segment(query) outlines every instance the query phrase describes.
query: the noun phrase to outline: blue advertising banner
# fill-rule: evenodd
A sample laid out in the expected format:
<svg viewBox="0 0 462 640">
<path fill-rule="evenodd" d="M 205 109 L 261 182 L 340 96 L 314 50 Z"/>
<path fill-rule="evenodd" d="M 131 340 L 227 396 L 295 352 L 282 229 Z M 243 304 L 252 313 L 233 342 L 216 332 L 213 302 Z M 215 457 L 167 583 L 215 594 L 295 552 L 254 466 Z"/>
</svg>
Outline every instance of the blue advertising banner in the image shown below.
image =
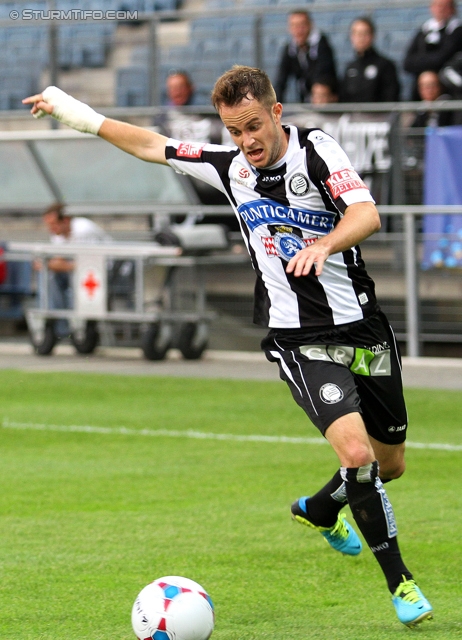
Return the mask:
<svg viewBox="0 0 462 640">
<path fill-rule="evenodd" d="M 424 191 L 424 205 L 462 205 L 462 126 L 451 126 L 449 127 L 430 127 L 426 129 Z M 422 269 L 462 267 L 462 215 L 426 215 L 423 222 L 424 242 L 424 250 L 422 264 Z"/>
</svg>

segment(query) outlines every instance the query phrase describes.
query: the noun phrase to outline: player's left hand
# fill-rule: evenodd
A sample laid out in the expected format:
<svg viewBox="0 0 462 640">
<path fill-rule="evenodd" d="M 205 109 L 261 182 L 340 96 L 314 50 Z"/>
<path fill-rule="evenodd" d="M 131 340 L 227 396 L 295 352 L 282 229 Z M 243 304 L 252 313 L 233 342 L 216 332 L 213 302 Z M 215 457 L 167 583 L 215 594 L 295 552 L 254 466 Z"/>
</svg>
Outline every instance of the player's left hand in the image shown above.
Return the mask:
<svg viewBox="0 0 462 640">
<path fill-rule="evenodd" d="M 329 251 L 319 241 L 299 251 L 289 262 L 286 268 L 286 273 L 293 273 L 294 277 L 307 276 L 310 272 L 314 264 L 315 266 L 315 275 L 317 276 L 321 275 L 325 261 L 330 255 Z"/>
</svg>

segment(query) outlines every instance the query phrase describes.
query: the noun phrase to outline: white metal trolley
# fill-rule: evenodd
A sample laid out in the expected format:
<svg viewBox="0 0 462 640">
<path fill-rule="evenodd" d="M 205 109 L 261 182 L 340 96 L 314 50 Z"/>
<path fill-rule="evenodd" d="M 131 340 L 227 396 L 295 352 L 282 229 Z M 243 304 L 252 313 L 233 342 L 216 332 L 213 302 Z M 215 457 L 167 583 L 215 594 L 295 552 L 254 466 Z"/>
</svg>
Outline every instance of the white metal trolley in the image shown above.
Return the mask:
<svg viewBox="0 0 462 640">
<path fill-rule="evenodd" d="M 182 248 L 161 246 L 153 243 L 134 243 L 118 242 L 91 244 L 60 244 L 21 242 L 9 242 L 7 246 L 8 260 L 42 260 L 42 277 L 37 279 L 38 306 L 26 309 L 26 319 L 32 343 L 38 356 L 50 354 L 58 340 L 55 329 L 56 319 L 68 320 L 70 338 L 77 352 L 87 354 L 92 352 L 100 340 L 107 344 L 117 344 L 117 333 L 127 333 L 127 326 L 132 329 L 121 343 L 126 346 L 140 345 L 146 359 L 162 361 L 170 347 L 177 347 L 186 359 L 199 359 L 208 344 L 210 322 L 214 316 L 206 307 L 206 292 L 205 271 L 214 265 L 241 264 L 248 257 L 226 253 L 207 255 L 182 255 Z M 50 309 L 47 260 L 56 254 L 74 261 L 72 276 L 73 305 L 70 309 Z M 121 292 L 112 281 L 114 265 L 126 262 L 134 273 L 129 287 Z"/>
</svg>

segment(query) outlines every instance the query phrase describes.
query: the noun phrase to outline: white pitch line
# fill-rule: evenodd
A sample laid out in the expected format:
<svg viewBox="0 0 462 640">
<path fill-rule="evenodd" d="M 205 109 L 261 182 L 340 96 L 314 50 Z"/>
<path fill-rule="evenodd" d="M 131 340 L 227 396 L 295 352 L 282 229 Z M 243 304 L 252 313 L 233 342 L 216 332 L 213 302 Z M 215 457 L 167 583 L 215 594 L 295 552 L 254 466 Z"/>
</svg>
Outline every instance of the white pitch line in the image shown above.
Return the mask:
<svg viewBox="0 0 462 640">
<path fill-rule="evenodd" d="M 129 429 L 125 427 L 106 427 L 83 425 L 59 425 L 17 422 L 4 418 L 2 422 L 2 428 L 6 429 L 29 430 L 62 432 L 68 433 L 73 432 L 112 435 L 127 435 L 147 437 L 165 437 L 233 441 L 297 444 L 306 444 L 323 445 L 329 443 L 323 438 L 319 438 L 261 435 L 244 435 L 211 433 L 188 430 L 183 431 L 162 429 L 157 430 L 143 429 Z M 462 445 L 458 445 L 439 443 L 420 443 L 407 441 L 405 445 L 409 448 L 451 451 L 462 451 Z"/>
</svg>

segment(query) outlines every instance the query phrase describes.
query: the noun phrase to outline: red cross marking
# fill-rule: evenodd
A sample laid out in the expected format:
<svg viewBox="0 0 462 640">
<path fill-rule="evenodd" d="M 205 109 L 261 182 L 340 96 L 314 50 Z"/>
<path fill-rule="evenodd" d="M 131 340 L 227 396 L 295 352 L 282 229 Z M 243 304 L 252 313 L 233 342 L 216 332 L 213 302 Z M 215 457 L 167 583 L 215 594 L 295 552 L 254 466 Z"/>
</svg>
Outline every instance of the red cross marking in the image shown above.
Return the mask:
<svg viewBox="0 0 462 640">
<path fill-rule="evenodd" d="M 100 284 L 95 278 L 94 274 L 91 272 L 89 272 L 85 280 L 84 282 L 83 280 L 83 285 L 87 291 L 89 297 L 92 298 L 94 294 L 96 289 L 100 286 Z"/>
</svg>

